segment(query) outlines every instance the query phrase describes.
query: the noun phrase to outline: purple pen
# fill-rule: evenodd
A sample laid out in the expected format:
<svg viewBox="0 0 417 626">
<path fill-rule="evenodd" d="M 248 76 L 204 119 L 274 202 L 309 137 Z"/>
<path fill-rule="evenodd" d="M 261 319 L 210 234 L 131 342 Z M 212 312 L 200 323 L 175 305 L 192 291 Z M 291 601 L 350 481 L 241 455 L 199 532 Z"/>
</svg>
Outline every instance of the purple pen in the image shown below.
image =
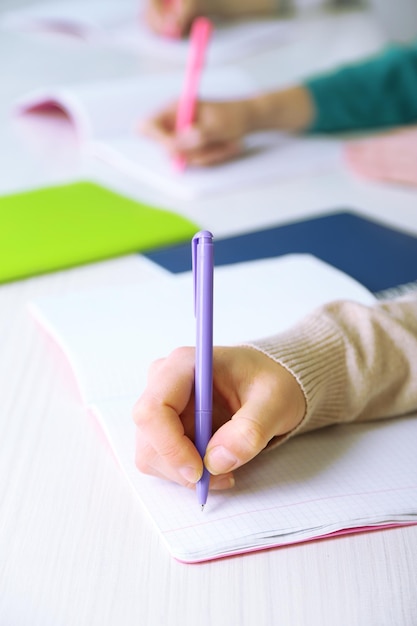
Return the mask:
<svg viewBox="0 0 417 626">
<path fill-rule="evenodd" d="M 207 446 L 212 434 L 212 406 L 213 384 L 213 236 L 209 231 L 200 231 L 192 239 L 192 258 L 194 289 L 194 310 L 196 318 L 196 345 L 195 368 L 195 444 L 203 460 Z M 208 495 L 210 474 L 204 466 L 203 474 L 196 487 L 199 505 L 200 504 L 203 511 Z"/>
</svg>

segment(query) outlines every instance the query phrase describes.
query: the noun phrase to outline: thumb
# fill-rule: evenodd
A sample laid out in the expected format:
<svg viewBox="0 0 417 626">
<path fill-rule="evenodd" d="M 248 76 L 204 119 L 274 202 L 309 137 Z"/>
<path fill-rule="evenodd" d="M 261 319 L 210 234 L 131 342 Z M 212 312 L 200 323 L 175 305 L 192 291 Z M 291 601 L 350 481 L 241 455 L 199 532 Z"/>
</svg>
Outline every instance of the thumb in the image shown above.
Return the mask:
<svg viewBox="0 0 417 626">
<path fill-rule="evenodd" d="M 216 431 L 209 443 L 204 460 L 205 465 L 210 473 L 215 475 L 227 473 L 248 462 L 264 449 L 268 443 L 277 433 L 277 408 L 265 405 L 258 402 L 252 404 L 248 402 L 231 417 L 233 418 Z"/>
<path fill-rule="evenodd" d="M 226 370 L 232 377 L 232 384 L 241 402 L 240 407 L 231 418 L 216 431 L 209 442 L 204 460 L 204 464 L 212 475 L 225 474 L 248 462 L 263 450 L 273 437 L 286 434 L 294 429 L 302 420 L 306 410 L 305 396 L 300 384 L 292 373 L 282 365 L 259 351 L 250 349 L 239 349 L 238 353 L 232 349 L 224 353 L 231 360 Z M 221 353 L 217 353 L 216 362 L 216 372 L 222 381 L 224 372 L 221 367 Z M 242 374 L 242 361 L 245 365 L 243 376 Z M 235 372 L 237 366 L 238 376 Z"/>
</svg>

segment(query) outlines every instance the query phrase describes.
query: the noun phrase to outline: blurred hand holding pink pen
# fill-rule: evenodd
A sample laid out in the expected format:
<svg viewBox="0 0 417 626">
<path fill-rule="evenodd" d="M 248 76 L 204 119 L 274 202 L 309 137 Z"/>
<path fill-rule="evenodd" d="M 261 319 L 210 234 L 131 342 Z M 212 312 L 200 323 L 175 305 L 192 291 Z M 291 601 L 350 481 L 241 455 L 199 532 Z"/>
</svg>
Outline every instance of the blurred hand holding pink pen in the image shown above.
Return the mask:
<svg viewBox="0 0 417 626">
<path fill-rule="evenodd" d="M 190 46 L 186 69 L 185 78 L 181 95 L 178 104 L 175 131 L 178 133 L 190 127 L 194 119 L 198 97 L 198 91 L 201 75 L 206 57 L 206 53 L 212 30 L 212 23 L 206 17 L 198 17 L 193 22 L 190 35 Z M 185 160 L 180 157 L 176 157 L 174 161 L 174 166 L 177 171 L 183 171 L 186 166 Z"/>
</svg>

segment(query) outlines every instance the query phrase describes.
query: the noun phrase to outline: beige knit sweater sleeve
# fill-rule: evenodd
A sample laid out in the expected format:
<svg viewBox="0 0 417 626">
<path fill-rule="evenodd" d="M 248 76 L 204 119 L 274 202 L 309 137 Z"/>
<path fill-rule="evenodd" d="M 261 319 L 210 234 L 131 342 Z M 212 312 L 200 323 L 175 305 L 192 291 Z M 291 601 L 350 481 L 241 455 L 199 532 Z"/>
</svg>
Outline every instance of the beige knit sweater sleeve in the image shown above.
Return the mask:
<svg viewBox="0 0 417 626">
<path fill-rule="evenodd" d="M 354 302 L 342 301 L 333 302 L 315 311 L 294 327 L 286 332 L 251 343 L 253 347 L 265 353 L 283 365 L 294 374 L 303 389 L 306 399 L 306 413 L 300 425 L 280 442 L 295 434 L 341 422 L 363 421 L 396 416 L 417 410 L 417 293 L 408 298 L 378 303 L 371 308 Z"/>
</svg>

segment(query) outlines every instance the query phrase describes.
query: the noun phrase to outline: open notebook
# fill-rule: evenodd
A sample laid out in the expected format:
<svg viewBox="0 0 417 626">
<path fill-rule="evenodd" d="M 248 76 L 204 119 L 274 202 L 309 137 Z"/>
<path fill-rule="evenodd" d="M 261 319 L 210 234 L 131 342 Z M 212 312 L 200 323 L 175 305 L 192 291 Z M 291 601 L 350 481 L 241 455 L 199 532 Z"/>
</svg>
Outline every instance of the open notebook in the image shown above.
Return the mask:
<svg viewBox="0 0 417 626">
<path fill-rule="evenodd" d="M 184 61 L 187 54 L 187 40 L 165 38 L 153 34 L 145 23 L 143 13 L 145 2 L 140 0 L 80 0 L 62 1 L 42 2 L 29 6 L 11 10 L 4 15 L 2 22 L 5 27 L 16 30 L 57 34 L 78 39 L 79 41 L 95 43 L 132 51 L 142 56 L 147 55 L 171 61 Z M 217 64 L 238 60 L 245 56 L 275 47 L 294 38 L 298 30 L 295 20 L 276 19 L 272 18 L 226 21 L 216 21 L 213 40 L 209 53 L 209 62 Z"/>
<path fill-rule="evenodd" d="M 31 134 L 34 125 L 55 137 L 61 132 L 63 142 L 67 141 L 69 124 L 74 128 L 80 145 L 89 153 L 137 180 L 173 195 L 185 198 L 236 189 L 262 181 L 308 174 L 337 166 L 340 158 L 340 142 L 334 139 L 313 137 L 295 138 L 278 132 L 256 133 L 247 137 L 244 152 L 240 158 L 212 168 L 187 168 L 185 172 L 177 172 L 165 150 L 158 144 L 140 134 L 138 128 L 140 121 L 179 97 L 183 81 L 183 73 L 173 73 L 85 84 L 65 85 L 39 89 L 21 98 L 16 102 L 15 111 L 20 119 L 24 130 Z M 256 86 L 248 76 L 236 68 L 226 68 L 203 72 L 200 95 L 204 99 L 225 99 L 244 96 L 256 92 Z"/>
<path fill-rule="evenodd" d="M 279 449 L 263 454 L 236 473 L 236 488 L 227 492 L 211 492 L 203 514 L 198 506 L 195 492 L 165 481 L 140 474 L 134 466 L 135 431 L 131 416 L 133 404 L 145 386 L 148 367 L 151 361 L 167 354 L 176 346 L 194 344 L 194 328 L 191 274 L 183 272 L 125 287 L 40 298 L 30 304 L 31 312 L 62 348 L 73 368 L 85 405 L 97 416 L 132 487 L 173 556 L 185 562 L 196 562 L 259 549 L 284 545 L 371 526 L 382 526 L 417 521 L 417 471 L 414 442 L 417 435 L 417 419 L 397 419 L 376 424 L 333 427 L 291 440 Z M 331 299 L 348 298 L 370 304 L 375 300 L 366 289 L 343 273 L 308 255 L 290 256 L 220 267 L 215 270 L 215 344 L 230 344 L 273 333 L 290 325 L 313 308 Z"/>
</svg>

